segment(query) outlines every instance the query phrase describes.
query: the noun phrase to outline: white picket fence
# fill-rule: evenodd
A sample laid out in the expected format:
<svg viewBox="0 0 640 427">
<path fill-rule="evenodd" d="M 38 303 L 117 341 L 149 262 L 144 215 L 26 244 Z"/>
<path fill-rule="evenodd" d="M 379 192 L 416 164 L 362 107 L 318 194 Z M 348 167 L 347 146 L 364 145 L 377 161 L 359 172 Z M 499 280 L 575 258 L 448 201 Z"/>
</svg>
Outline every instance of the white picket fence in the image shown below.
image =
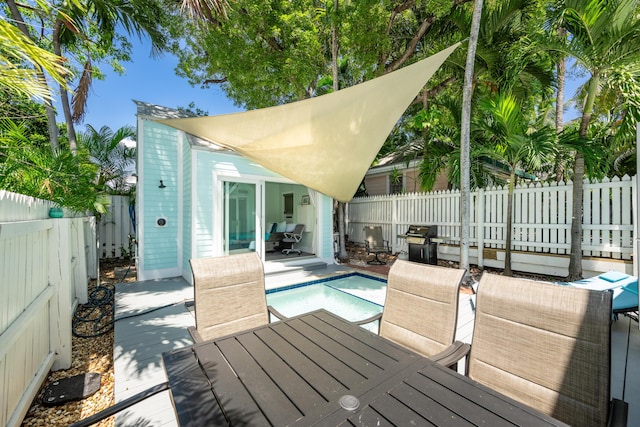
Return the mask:
<svg viewBox="0 0 640 427">
<path fill-rule="evenodd" d="M 65 218 L 49 218 L 48 214 L 51 203 L 0 190 L 0 276 L 2 280 L 0 287 L 0 426 L 19 426 L 35 395 L 51 369 L 68 369 L 71 364 L 72 316 L 77 303 L 87 303 L 87 286 L 89 279 L 97 277 L 98 268 L 95 219 L 91 217 L 70 217 L 70 212 L 65 212 Z"/>
<path fill-rule="evenodd" d="M 355 198 L 347 206 L 347 231 L 350 241 L 364 242 L 363 227 L 369 225 L 382 225 L 384 239 L 390 240 L 394 252 L 407 251 L 406 239 L 397 236 L 403 235 L 411 224 L 438 225 L 438 236 L 446 243 L 438 249 L 444 259 L 459 260 L 460 224 L 460 191 L 436 192 Z M 512 250 L 520 252 L 515 258 L 530 255 L 546 255 L 564 258 L 561 264 L 568 264 L 567 256 L 570 252 L 572 207 L 572 182 L 556 184 L 540 183 L 518 186 L 514 192 L 514 206 Z M 582 248 L 584 257 L 623 261 L 615 269 L 630 272 L 634 241 L 635 179 L 627 176 L 592 183 L 585 181 L 584 189 L 583 234 Z M 478 190 L 471 193 L 470 232 L 470 245 L 474 250 L 475 260 L 480 266 L 503 267 L 500 256 L 494 260 L 494 255 L 505 250 L 507 193 L 507 188 L 498 187 Z M 537 272 L 543 266 L 533 263 L 530 268 Z M 604 268 L 611 268 L 612 263 L 607 263 Z M 561 270 L 558 275 L 567 274 Z"/>
<path fill-rule="evenodd" d="M 107 209 L 107 213 L 101 216 L 98 222 L 99 250 L 99 255 L 100 259 L 127 258 L 134 256 L 134 247 L 133 240 L 135 237 L 135 233 L 132 216 L 132 212 L 130 212 L 130 198 L 125 196 L 111 196 L 111 202 Z"/>
</svg>

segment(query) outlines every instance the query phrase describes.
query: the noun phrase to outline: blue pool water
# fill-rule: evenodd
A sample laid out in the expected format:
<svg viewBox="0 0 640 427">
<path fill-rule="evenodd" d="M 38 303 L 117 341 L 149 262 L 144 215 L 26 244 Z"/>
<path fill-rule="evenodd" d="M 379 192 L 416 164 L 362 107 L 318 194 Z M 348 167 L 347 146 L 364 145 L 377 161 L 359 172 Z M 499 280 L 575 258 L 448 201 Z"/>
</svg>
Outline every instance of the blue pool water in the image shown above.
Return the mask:
<svg viewBox="0 0 640 427">
<path fill-rule="evenodd" d="M 357 273 L 341 277 L 311 282 L 267 291 L 267 304 L 271 305 L 286 316 L 293 316 L 323 308 L 351 321 L 355 321 L 367 318 L 382 311 L 386 294 L 386 281 Z"/>
</svg>

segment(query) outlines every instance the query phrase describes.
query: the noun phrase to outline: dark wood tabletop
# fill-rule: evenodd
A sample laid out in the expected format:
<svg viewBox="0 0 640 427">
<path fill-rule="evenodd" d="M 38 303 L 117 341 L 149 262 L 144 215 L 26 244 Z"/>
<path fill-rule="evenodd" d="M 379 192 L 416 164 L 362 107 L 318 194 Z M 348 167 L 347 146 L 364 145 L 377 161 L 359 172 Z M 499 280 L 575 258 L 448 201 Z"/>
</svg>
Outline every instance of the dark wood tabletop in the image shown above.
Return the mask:
<svg viewBox="0 0 640 427">
<path fill-rule="evenodd" d="M 180 426 L 210 426 L 219 425 L 248 426 L 328 425 L 398 425 L 478 425 L 491 426 L 512 425 L 543 426 L 564 424 L 504 396 L 324 310 L 319 310 L 280 322 L 162 354 L 171 389 L 172 399 Z M 352 396 L 358 399 L 358 408 L 350 409 L 354 402 Z"/>
</svg>

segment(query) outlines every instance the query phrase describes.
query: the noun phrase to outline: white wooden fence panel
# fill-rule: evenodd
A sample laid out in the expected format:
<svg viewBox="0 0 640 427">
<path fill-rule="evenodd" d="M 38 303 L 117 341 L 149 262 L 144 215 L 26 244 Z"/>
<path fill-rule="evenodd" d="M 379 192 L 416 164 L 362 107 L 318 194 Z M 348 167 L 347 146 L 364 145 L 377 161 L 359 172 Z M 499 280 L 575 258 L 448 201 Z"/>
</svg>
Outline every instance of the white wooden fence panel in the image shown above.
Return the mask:
<svg viewBox="0 0 640 427">
<path fill-rule="evenodd" d="M 130 198 L 125 196 L 112 196 L 110 205 L 107 208 L 107 212 L 101 216 L 98 225 L 99 245 L 99 259 L 122 258 L 132 256 L 133 247 L 130 243 L 130 235 L 132 239 L 135 235 L 133 224 L 129 212 Z"/>
<path fill-rule="evenodd" d="M 86 302 L 88 277 L 97 275 L 97 271 L 87 272 L 88 266 L 98 267 L 95 260 L 95 222 L 93 218 L 77 217 L 50 219 L 48 213 L 51 203 L 0 190 L 0 274 L 2 278 L 0 289 L 0 425 L 15 426 L 19 425 L 50 369 L 67 369 L 71 362 L 71 320 L 74 307 L 77 302 Z M 72 215 L 65 211 L 65 216 Z"/>
<path fill-rule="evenodd" d="M 347 230 L 350 240 L 363 243 L 362 227 L 366 225 L 382 225 L 384 238 L 391 241 L 396 252 L 406 248 L 406 240 L 397 238 L 397 234 L 403 234 L 411 224 L 438 225 L 438 235 L 447 243 L 459 244 L 460 239 L 460 191 L 445 191 L 429 193 L 416 193 L 353 199 L 347 206 Z M 539 183 L 517 186 L 514 190 L 514 200 L 512 248 L 519 251 L 537 253 L 566 255 L 570 254 L 572 206 L 572 181 L 565 183 Z M 622 178 L 604 179 L 600 182 L 584 182 L 583 223 L 583 255 L 630 261 L 633 249 L 633 229 L 635 186 L 631 177 L 626 176 Z M 507 188 L 494 187 L 471 192 L 471 217 L 470 244 L 504 251 L 506 231 Z M 481 249 L 478 256 L 482 260 Z"/>
</svg>

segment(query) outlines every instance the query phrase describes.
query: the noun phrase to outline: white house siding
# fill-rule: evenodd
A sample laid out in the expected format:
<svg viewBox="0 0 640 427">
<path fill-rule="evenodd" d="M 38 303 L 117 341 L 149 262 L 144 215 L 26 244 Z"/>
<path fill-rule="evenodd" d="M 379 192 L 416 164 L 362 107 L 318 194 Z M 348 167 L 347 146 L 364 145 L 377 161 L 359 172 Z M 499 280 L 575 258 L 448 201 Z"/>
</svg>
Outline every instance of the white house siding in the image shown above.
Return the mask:
<svg viewBox="0 0 640 427">
<path fill-rule="evenodd" d="M 319 206 L 317 220 L 317 228 L 318 238 L 321 239 L 320 256 L 326 263 L 333 263 L 334 258 L 333 235 L 333 199 L 323 195 L 320 195 L 319 200 Z M 324 229 L 324 233 L 320 231 Z"/>
<path fill-rule="evenodd" d="M 138 146 L 139 164 L 142 163 L 138 193 L 142 201 L 138 218 L 140 229 L 139 273 L 142 277 L 141 280 L 179 275 L 182 267 L 179 262 L 180 227 L 179 209 L 182 179 L 181 154 L 178 132 L 166 126 L 151 121 L 141 120 L 143 143 Z M 159 218 L 166 218 L 166 225 L 161 227 L 156 224 Z M 161 179 L 166 188 L 159 188 Z"/>
<path fill-rule="evenodd" d="M 366 176 L 365 181 L 365 185 L 369 196 L 382 195 L 388 194 L 387 175 L 378 175 L 374 176 Z"/>
<path fill-rule="evenodd" d="M 191 272 L 188 260 L 191 258 L 192 228 L 192 197 L 193 194 L 192 189 L 193 184 L 192 177 L 192 158 L 190 145 L 185 138 L 182 138 L 181 151 L 182 149 L 182 186 L 183 190 L 182 199 L 182 249 L 182 276 L 186 278 L 191 278 Z"/>
</svg>

